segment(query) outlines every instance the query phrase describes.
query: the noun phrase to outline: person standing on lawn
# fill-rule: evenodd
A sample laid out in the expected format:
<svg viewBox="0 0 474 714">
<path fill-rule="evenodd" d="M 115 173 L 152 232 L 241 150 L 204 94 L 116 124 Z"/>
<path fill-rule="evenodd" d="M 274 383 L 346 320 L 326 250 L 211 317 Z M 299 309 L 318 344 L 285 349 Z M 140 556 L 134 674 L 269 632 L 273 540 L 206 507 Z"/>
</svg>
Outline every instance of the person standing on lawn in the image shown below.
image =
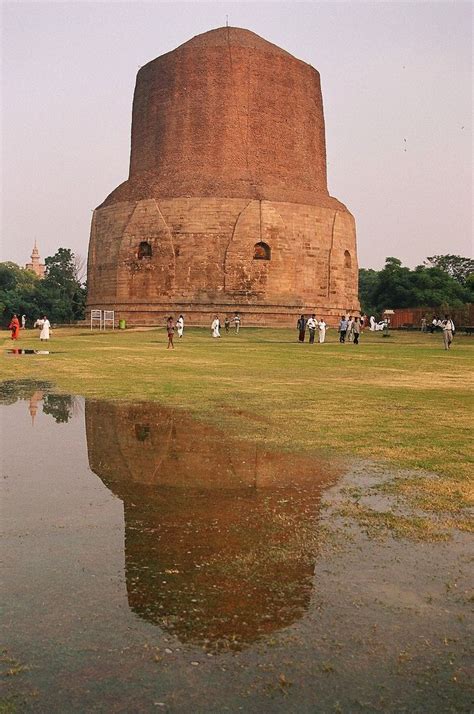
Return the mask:
<svg viewBox="0 0 474 714">
<path fill-rule="evenodd" d="M 341 318 L 339 325 L 339 342 L 341 343 L 345 343 L 346 336 L 347 330 L 348 322 L 345 315 L 344 314 Z"/>
<path fill-rule="evenodd" d="M 350 342 L 351 342 L 353 338 L 353 331 L 354 319 L 352 315 L 348 317 L 347 326 L 346 339 Z"/>
<path fill-rule="evenodd" d="M 361 325 L 359 317 L 355 317 L 353 324 L 352 330 L 353 334 L 353 343 L 356 345 L 360 344 L 359 343 L 359 339 L 361 331 Z"/>
<path fill-rule="evenodd" d="M 235 312 L 233 319 L 233 321 L 235 328 L 235 333 L 238 334 L 239 334 L 239 332 L 241 324 L 241 318 L 239 312 Z"/>
<path fill-rule="evenodd" d="M 14 314 L 10 322 L 8 329 L 12 330 L 11 331 L 11 339 L 14 340 L 18 340 L 19 336 L 20 328 L 20 324 L 18 318 L 16 314 Z"/>
<path fill-rule="evenodd" d="M 297 323 L 297 328 L 299 332 L 299 342 L 304 343 L 305 339 L 306 324 L 306 320 L 303 314 L 302 314 L 298 320 Z"/>
<path fill-rule="evenodd" d="M 166 328 L 167 328 L 168 342 L 167 349 L 174 349 L 173 340 L 175 328 L 174 322 L 172 316 L 170 316 L 167 321 Z"/>
<path fill-rule="evenodd" d="M 443 337 L 444 349 L 446 350 L 450 349 L 455 329 L 454 323 L 452 319 L 450 319 L 449 315 L 445 315 L 445 317 L 442 323 Z"/>
<path fill-rule="evenodd" d="M 212 323 L 211 324 L 211 329 L 212 337 L 215 338 L 220 338 L 220 322 L 217 315 L 216 315 Z"/>
<path fill-rule="evenodd" d="M 326 322 L 322 319 L 321 319 L 318 324 L 319 338 L 319 343 L 321 344 L 325 342 L 326 330 Z"/>
<path fill-rule="evenodd" d="M 308 318 L 307 323 L 306 323 L 309 330 L 309 343 L 314 345 L 315 333 L 317 325 L 317 322 L 315 318 L 315 314 L 312 314 L 310 318 Z"/>
<path fill-rule="evenodd" d="M 40 336 L 40 341 L 49 341 L 50 337 L 50 333 L 51 325 L 46 315 L 35 323 L 41 328 L 39 338 Z"/>
</svg>

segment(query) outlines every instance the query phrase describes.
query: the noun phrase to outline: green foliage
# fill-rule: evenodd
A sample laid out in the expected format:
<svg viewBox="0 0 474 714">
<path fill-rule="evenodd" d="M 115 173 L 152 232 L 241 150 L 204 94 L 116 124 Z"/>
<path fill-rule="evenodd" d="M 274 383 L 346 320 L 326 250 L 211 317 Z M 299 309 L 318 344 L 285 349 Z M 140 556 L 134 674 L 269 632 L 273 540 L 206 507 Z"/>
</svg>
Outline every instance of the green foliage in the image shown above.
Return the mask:
<svg viewBox="0 0 474 714">
<path fill-rule="evenodd" d="M 8 324 L 13 314 L 21 315 L 26 314 L 34 319 L 38 317 L 41 309 L 37 300 L 37 293 L 40 280 L 35 274 L 28 270 L 21 268 L 14 263 L 10 262 L 0 263 L 0 310 L 1 318 L 3 325 Z"/>
<path fill-rule="evenodd" d="M 474 260 L 472 259 L 450 254 L 446 254 L 428 257 L 424 264 L 436 267 L 445 272 L 462 285 L 466 285 L 470 278 L 471 284 L 474 277 Z"/>
<path fill-rule="evenodd" d="M 363 311 L 370 313 L 380 313 L 385 309 L 405 308 L 412 307 L 455 308 L 474 301 L 474 285 L 471 277 L 467 277 L 464 285 L 445 270 L 435 266 L 429 267 L 425 265 L 418 266 L 413 270 L 403 266 L 399 259 L 389 256 L 382 271 L 360 269 L 360 298 Z"/>
<path fill-rule="evenodd" d="M 375 307 L 372 303 L 372 295 L 377 284 L 379 272 L 373 269 L 367 269 L 361 268 L 359 271 L 359 296 L 362 312 L 368 314 L 372 314 L 377 311 Z"/>
<path fill-rule="evenodd" d="M 0 263 L 0 312 L 2 324 L 6 326 L 15 312 L 19 316 L 26 313 L 29 325 L 45 313 L 53 323 L 68 323 L 83 319 L 85 311 L 86 289 L 76 277 L 75 257 L 70 249 L 60 248 L 54 256 L 45 259 L 46 270 L 45 278 L 41 280 L 32 272 L 22 268 L 11 262 Z"/>
</svg>

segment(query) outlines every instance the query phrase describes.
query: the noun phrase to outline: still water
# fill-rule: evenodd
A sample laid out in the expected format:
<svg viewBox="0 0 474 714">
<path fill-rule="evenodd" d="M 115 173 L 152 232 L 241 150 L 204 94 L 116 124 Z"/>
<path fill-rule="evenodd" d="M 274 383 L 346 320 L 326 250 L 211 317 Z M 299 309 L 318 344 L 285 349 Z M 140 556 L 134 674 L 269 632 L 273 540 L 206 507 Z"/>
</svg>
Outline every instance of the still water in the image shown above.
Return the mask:
<svg viewBox="0 0 474 714">
<path fill-rule="evenodd" d="M 343 489 L 371 478 L 369 465 L 269 452 L 263 444 L 242 442 L 168 407 L 150 403 L 128 404 L 55 394 L 47 383 L 13 382 L 2 384 L 2 556 L 4 601 L 2 675 L 4 711 L 71 712 L 234 712 L 469 711 L 467 609 L 467 547 L 464 535 L 440 544 L 369 540 L 357 527 L 336 515 Z"/>
</svg>

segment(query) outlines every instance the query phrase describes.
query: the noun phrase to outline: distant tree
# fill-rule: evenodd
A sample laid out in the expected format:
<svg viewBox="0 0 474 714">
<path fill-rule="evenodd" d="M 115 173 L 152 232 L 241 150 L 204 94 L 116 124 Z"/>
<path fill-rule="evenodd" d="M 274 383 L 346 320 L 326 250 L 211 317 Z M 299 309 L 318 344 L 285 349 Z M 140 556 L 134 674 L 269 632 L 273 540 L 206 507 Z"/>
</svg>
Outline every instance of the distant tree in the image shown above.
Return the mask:
<svg viewBox="0 0 474 714">
<path fill-rule="evenodd" d="M 361 268 L 359 271 L 359 297 L 362 312 L 370 315 L 376 311 L 372 300 L 372 296 L 378 283 L 379 271 L 372 269 L 367 269 Z"/>
<path fill-rule="evenodd" d="M 75 254 L 74 256 L 75 276 L 76 280 L 81 284 L 85 284 L 86 280 L 87 272 L 87 261 L 83 256 L 79 254 Z"/>
<path fill-rule="evenodd" d="M 463 286 L 445 271 L 437 267 L 418 266 L 413 270 L 402 266 L 401 261 L 392 257 L 388 257 L 384 269 L 378 273 L 378 278 L 370 294 L 370 300 L 378 312 L 388 308 L 399 308 L 420 306 L 435 307 L 447 306 L 454 307 L 459 307 L 465 303 L 473 301 L 474 297 L 472 290 L 467 286 Z"/>
<path fill-rule="evenodd" d="M 30 324 L 42 315 L 47 314 L 51 322 L 72 322 L 82 319 L 85 313 L 86 287 L 78 278 L 81 267 L 81 261 L 77 262 L 74 255 L 70 249 L 60 248 L 54 256 L 45 259 L 46 270 L 44 279 L 40 279 L 31 271 L 24 269 L 12 262 L 0 263 L 0 318 L 3 325 L 9 324 L 12 314 L 26 314 Z"/>
<path fill-rule="evenodd" d="M 424 264 L 432 267 L 436 267 L 445 272 L 462 285 L 466 285 L 467 282 L 470 276 L 474 275 L 474 260 L 469 258 L 464 257 L 457 255 L 447 254 L 428 257 L 427 258 Z"/>
<path fill-rule="evenodd" d="M 4 262 L 0 264 L 0 320 L 3 325 L 7 324 L 14 313 L 19 315 L 26 314 L 29 318 L 34 320 L 39 316 L 40 308 L 38 302 L 38 286 L 40 282 L 39 278 L 32 272 L 23 268 L 12 262 Z"/>
<path fill-rule="evenodd" d="M 418 266 L 413 270 L 403 266 L 399 259 L 389 256 L 382 271 L 360 269 L 359 276 L 360 298 L 362 310 L 370 314 L 379 314 L 385 309 L 392 308 L 419 307 L 429 307 L 443 309 L 457 308 L 466 303 L 474 302 L 474 274 L 467 275 L 464 284 L 452 277 L 447 270 L 434 266 L 428 267 L 424 265 Z"/>
<path fill-rule="evenodd" d="M 74 254 L 70 249 L 60 248 L 54 255 L 45 259 L 45 276 L 39 287 L 39 293 L 45 314 L 55 322 L 72 322 L 83 318 L 85 310 L 86 290 L 77 277 L 77 267 Z"/>
</svg>

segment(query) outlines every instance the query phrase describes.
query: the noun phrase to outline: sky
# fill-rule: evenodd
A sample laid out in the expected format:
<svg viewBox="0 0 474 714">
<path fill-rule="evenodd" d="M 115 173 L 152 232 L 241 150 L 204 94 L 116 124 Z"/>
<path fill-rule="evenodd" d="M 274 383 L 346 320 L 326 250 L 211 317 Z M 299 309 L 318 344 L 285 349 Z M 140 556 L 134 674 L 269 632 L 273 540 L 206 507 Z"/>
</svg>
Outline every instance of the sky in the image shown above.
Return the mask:
<svg viewBox="0 0 474 714">
<path fill-rule="evenodd" d="M 348 206 L 356 220 L 360 267 L 381 269 L 387 256 L 395 256 L 412 268 L 428 256 L 449 253 L 471 256 L 473 231 L 472 150 L 472 4 L 467 2 L 126 2 L 2 2 L 1 111 L 1 232 L 0 259 L 26 264 L 36 239 L 43 258 L 66 246 L 86 258 L 92 210 L 128 176 L 132 98 L 138 68 L 200 33 L 226 24 L 249 29 L 315 67 L 321 75 L 326 127 L 329 192 Z"/>
</svg>

